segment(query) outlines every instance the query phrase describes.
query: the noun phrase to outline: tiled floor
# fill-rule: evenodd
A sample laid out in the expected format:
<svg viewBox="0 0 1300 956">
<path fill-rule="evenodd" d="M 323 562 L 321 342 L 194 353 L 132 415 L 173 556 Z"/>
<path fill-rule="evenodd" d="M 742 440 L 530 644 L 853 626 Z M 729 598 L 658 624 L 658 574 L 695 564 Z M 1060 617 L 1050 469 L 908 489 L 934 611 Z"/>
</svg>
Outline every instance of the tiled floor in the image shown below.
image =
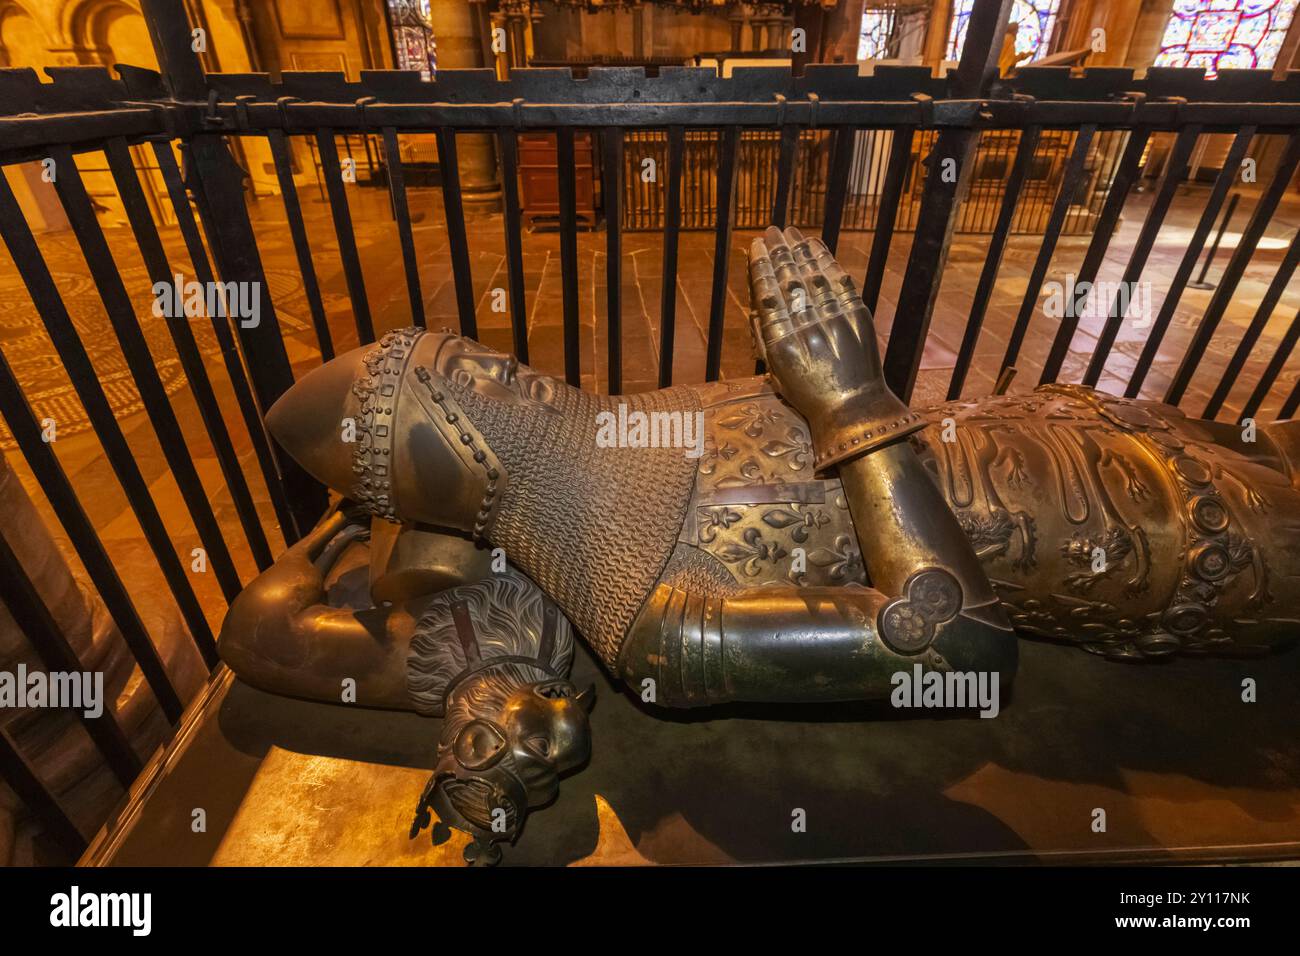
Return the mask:
<svg viewBox="0 0 1300 956">
<path fill-rule="evenodd" d="M 625 392 L 654 388 L 662 359 L 659 353 L 663 241 L 658 233 L 625 233 L 623 241 L 622 311 Z M 922 406 L 943 396 L 987 249 L 987 236 L 958 235 L 954 242 L 932 322 L 915 403 Z M 1282 257 L 1300 216 L 1300 197 L 1295 197 L 1278 213 L 1249 266 L 1184 404 L 1199 413 Z M 357 187 L 351 201 L 376 328 L 405 324 L 411 318 L 385 194 Z M 673 381 L 702 380 L 715 255 L 713 234 L 687 231 L 680 237 Z M 562 298 L 558 235 L 539 233 L 524 236 L 524 265 L 532 365 L 562 375 Z M 1003 261 L 964 395 L 980 396 L 991 389 L 1040 244 L 1038 236 L 1013 237 Z M 583 386 L 602 390 L 608 386 L 605 235 L 598 230 L 578 235 Z M 415 237 L 429 325 L 458 327 L 448 247 L 436 191 L 413 190 Z M 501 219 L 496 216 L 470 222 L 472 280 L 480 338 L 498 347 L 510 349 L 509 315 L 492 311 L 492 290 L 507 286 Z M 744 256 L 754 232 L 735 232 L 730 246 L 722 374 L 732 378 L 753 373 L 746 316 L 749 299 Z M 1193 187 L 1177 200 L 1154 247 L 1144 278 L 1152 283 L 1152 311 L 1159 310 L 1167 284 L 1185 249 L 1204 200 L 1205 187 Z M 356 342 L 333 234 L 322 204 L 309 202 L 310 227 L 336 340 Z M 1187 289 L 1142 394 L 1159 398 L 1212 293 Z M 275 262 L 271 284 L 299 342 L 312 343 L 309 316 L 292 260 L 283 256 L 284 236 L 277 236 L 268 261 Z M 1150 198 L 1149 192 L 1133 196 L 1097 280 L 1119 281 Z M 1033 387 L 1058 325 L 1038 310 L 1031 322 L 1020 361 L 1017 388 Z M 1300 284 L 1291 285 L 1240 379 L 1254 382 L 1300 305 Z M 1103 389 L 1122 391 L 1147 333 L 1126 322 L 1100 384 Z M 882 339 L 887 338 L 910 247 L 910 235 L 895 238 L 876 319 Z M 1061 377 L 1077 381 L 1088 362 L 1102 319 L 1082 319 Z M 1066 236 L 1059 243 L 1047 280 L 1062 280 L 1081 264 L 1088 240 Z M 838 253 L 842 263 L 855 277 L 864 274 L 871 233 L 844 233 Z M 1211 282 L 1223 271 L 1255 201 L 1246 195 L 1210 272 Z M 1263 413 L 1275 411 L 1297 378 L 1296 370 L 1285 373 Z M 1248 393 L 1244 386 L 1235 390 L 1223 418 L 1233 411 Z M 272 200 L 264 204 L 268 225 L 279 212 Z"/>
<path fill-rule="evenodd" d="M 0 251 L 0 343 L 41 416 L 59 421 L 58 454 L 145 616 L 171 614 L 171 601 L 127 504 L 6 253 Z M 39 240 L 185 564 L 198 539 L 113 340 L 112 333 L 70 234 L 51 233 Z M 128 229 L 109 223 L 110 242 L 136 302 L 143 327 L 244 580 L 255 574 L 237 520 L 162 320 L 151 316 L 149 282 Z M 662 358 L 658 352 L 663 243 L 659 234 L 627 232 L 624 236 L 622 300 L 625 392 L 654 388 Z M 943 397 L 987 248 L 987 236 L 959 235 L 954 241 L 933 319 L 914 404 L 922 407 Z M 1236 293 L 1183 405 L 1199 414 L 1274 273 L 1300 220 L 1300 197 L 1292 194 L 1274 218 Z M 383 190 L 353 185 L 348 192 L 376 329 L 408 325 L 410 316 L 395 229 Z M 255 202 L 253 212 L 269 282 L 294 368 L 300 375 L 320 361 L 281 202 L 273 197 Z M 674 382 L 702 380 L 714 257 L 712 233 L 682 234 L 678 276 Z M 557 234 L 536 233 L 523 238 L 531 364 L 555 375 L 563 372 L 561 275 Z M 974 398 L 990 391 L 1041 240 L 1014 236 L 998 278 L 964 394 Z M 437 189 L 412 189 L 411 196 L 421 283 L 429 326 L 458 326 L 449 250 Z M 604 232 L 578 235 L 583 386 L 603 390 L 608 383 Z M 492 289 L 506 286 L 502 221 L 499 215 L 470 221 L 472 279 L 480 337 L 497 348 L 510 349 L 510 316 L 492 310 Z M 312 188 L 301 192 L 330 324 L 339 352 L 357 343 L 328 207 Z M 753 368 L 748 337 L 745 253 L 753 232 L 733 235 L 729 260 L 722 370 L 725 378 L 749 375 Z M 1207 190 L 1196 185 L 1178 197 L 1155 246 L 1146 272 L 1157 307 L 1193 229 Z M 267 528 L 276 524 L 207 323 L 193 326 Z M 1159 398 L 1212 293 L 1188 289 L 1142 394 Z M 1300 306 L 1300 282 L 1289 284 L 1221 417 L 1234 414 Z M 1038 309 L 1030 325 L 1014 390 L 1032 388 L 1057 326 Z M 1118 280 L 1152 194 L 1133 196 L 1098 278 Z M 884 340 L 892 322 L 911 240 L 902 234 L 893 245 L 878 312 L 878 331 Z M 1126 324 L 1100 383 L 1103 389 L 1121 392 L 1146 334 Z M 1079 379 L 1102 321 L 1082 320 L 1061 378 Z M 839 247 L 842 264 L 855 276 L 862 276 L 872 235 L 846 232 Z M 1048 279 L 1077 271 L 1087 240 L 1066 237 L 1059 243 Z M 195 586 L 216 630 L 226 607 L 211 574 L 195 574 Z M 1256 198 L 1246 194 L 1209 277 L 1220 276 Z M 1270 419 L 1300 376 L 1299 357 L 1290 361 L 1261 415 Z M 190 268 L 174 228 L 164 235 L 176 272 Z M 45 507 L 17 451 L 6 446 L 6 453 Z"/>
</svg>

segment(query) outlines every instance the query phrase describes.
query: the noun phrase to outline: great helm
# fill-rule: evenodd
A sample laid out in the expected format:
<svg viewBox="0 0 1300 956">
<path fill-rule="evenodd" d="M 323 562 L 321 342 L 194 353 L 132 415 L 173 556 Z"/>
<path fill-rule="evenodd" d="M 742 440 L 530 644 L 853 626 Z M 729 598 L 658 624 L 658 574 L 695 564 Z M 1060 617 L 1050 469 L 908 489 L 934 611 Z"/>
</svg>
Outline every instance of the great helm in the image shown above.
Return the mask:
<svg viewBox="0 0 1300 956">
<path fill-rule="evenodd" d="M 429 333 L 415 327 L 387 332 L 378 343 L 349 351 L 305 375 L 274 404 L 267 415 L 267 426 L 274 438 L 304 469 L 325 484 L 383 518 L 424 523 L 486 537 L 507 479 L 495 454 L 456 401 L 447 374 L 472 379 L 474 388 L 496 390 L 508 398 L 516 364 L 513 359 L 447 332 Z"/>
<path fill-rule="evenodd" d="M 568 680 L 556 679 L 518 686 L 495 708 L 458 727 L 440 743 L 436 768 L 421 798 L 419 813 L 429 806 L 443 823 L 470 833 L 483 842 L 515 842 L 529 811 L 552 802 L 559 793 L 559 776 L 584 764 L 590 755 L 590 734 L 587 716 L 595 691 L 578 692 Z"/>
</svg>

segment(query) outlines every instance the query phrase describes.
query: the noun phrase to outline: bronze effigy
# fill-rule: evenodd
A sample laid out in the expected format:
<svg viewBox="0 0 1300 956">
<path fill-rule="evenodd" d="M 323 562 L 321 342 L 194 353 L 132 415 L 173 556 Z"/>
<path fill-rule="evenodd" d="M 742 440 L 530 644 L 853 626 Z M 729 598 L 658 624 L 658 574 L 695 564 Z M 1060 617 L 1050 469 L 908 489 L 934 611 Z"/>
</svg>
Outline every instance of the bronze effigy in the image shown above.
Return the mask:
<svg viewBox="0 0 1300 956">
<path fill-rule="evenodd" d="M 826 701 L 886 698 L 899 671 L 978 672 L 1006 685 L 1016 672 L 1015 631 L 1074 644 L 1114 659 L 1137 660 L 1186 653 L 1259 654 L 1292 638 L 1300 613 L 1294 579 L 1300 575 L 1300 422 L 1263 426 L 1249 443 L 1235 428 L 1187 419 L 1173 408 L 1066 385 L 912 412 L 885 387 L 871 318 L 850 280 L 818 240 L 772 229 L 750 251 L 754 338 L 769 375 L 613 398 L 581 392 L 459 335 L 404 328 L 311 372 L 270 411 L 267 425 L 290 455 L 362 511 L 402 526 L 371 566 L 375 609 L 324 608 L 319 554 L 367 533 L 356 512 L 297 547 L 239 597 L 222 632 L 222 654 L 246 680 L 272 690 L 336 700 L 339 676 L 353 676 L 361 704 L 422 709 L 407 689 L 418 648 L 456 644 L 455 627 L 429 624 L 458 585 L 511 574 L 561 611 L 611 673 L 661 706 L 690 707 L 733 701 Z M 484 842 L 513 837 L 531 800 L 524 786 L 510 801 L 518 811 L 505 837 L 453 808 Z M 471 759 L 436 772 L 420 811 L 445 787 L 474 777 Z M 564 678 L 554 669 L 520 676 L 536 683 Z M 501 567 L 484 570 L 485 552 L 502 556 Z"/>
</svg>

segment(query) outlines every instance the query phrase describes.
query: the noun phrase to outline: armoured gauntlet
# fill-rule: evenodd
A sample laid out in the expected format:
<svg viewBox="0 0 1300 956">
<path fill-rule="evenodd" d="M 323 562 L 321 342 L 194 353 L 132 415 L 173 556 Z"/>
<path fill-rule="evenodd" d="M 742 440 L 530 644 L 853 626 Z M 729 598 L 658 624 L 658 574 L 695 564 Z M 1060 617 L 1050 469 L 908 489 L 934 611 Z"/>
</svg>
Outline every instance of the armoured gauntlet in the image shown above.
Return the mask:
<svg viewBox="0 0 1300 956">
<path fill-rule="evenodd" d="M 893 394 L 885 382 L 872 319 L 853 283 L 819 239 L 802 237 L 795 229 L 786 230 L 790 241 L 772 226 L 764 238 L 755 239 L 751 248 L 750 269 L 755 343 L 781 395 L 805 417 L 812 433 L 816 467 L 819 471 L 920 430 L 926 423 Z"/>
</svg>

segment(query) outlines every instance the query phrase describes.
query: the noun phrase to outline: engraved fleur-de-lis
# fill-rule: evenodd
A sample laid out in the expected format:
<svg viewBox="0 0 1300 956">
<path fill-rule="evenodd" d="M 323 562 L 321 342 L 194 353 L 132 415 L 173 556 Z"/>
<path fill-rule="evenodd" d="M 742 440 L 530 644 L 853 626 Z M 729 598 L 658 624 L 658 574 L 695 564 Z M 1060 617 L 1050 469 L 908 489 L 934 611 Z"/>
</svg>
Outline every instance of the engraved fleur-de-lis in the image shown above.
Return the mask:
<svg viewBox="0 0 1300 956">
<path fill-rule="evenodd" d="M 699 523 L 699 538 L 702 543 L 710 543 L 715 540 L 719 531 L 727 529 L 742 518 L 742 514 L 726 506 L 720 505 L 701 508 L 698 509 Z"/>
<path fill-rule="evenodd" d="M 760 449 L 770 457 L 783 459 L 791 471 L 799 471 L 809 466 L 813 459 L 811 443 L 806 434 L 800 428 L 792 427 L 787 430 L 786 438 L 774 438 L 765 443 Z"/>
<path fill-rule="evenodd" d="M 839 581 L 855 576 L 861 562 L 861 555 L 848 535 L 838 535 L 831 548 L 818 548 L 807 555 L 807 560 L 815 566 L 826 569 L 827 573 L 831 580 Z"/>
<path fill-rule="evenodd" d="M 730 430 L 740 429 L 751 438 L 757 438 L 762 434 L 765 426 L 780 421 L 782 417 L 776 410 L 754 403 L 746 403 L 737 409 L 722 416 L 718 420 L 719 426 Z"/>
<path fill-rule="evenodd" d="M 710 434 L 705 437 L 704 446 L 699 468 L 701 474 L 710 475 L 714 473 L 720 462 L 728 461 L 738 453 L 738 449 L 729 442 L 725 442 L 721 445 L 718 444 L 714 435 Z"/>
<path fill-rule="evenodd" d="M 771 527 L 779 529 L 794 528 L 790 533 L 793 540 L 799 544 L 807 541 L 810 531 L 829 523 L 829 517 L 821 509 L 805 510 L 798 503 L 788 507 L 778 507 L 770 510 L 762 516 L 762 521 Z"/>
<path fill-rule="evenodd" d="M 763 476 L 761 466 L 755 458 L 751 457 L 744 460 L 736 472 L 719 479 L 716 485 L 720 488 L 745 487 L 763 483 Z"/>
<path fill-rule="evenodd" d="M 742 541 L 730 543 L 720 550 L 719 557 L 728 564 L 740 564 L 740 570 L 747 576 L 752 577 L 758 575 L 764 562 L 775 564 L 789 554 L 778 542 L 767 542 L 763 540 L 761 532 L 755 528 L 747 528 L 742 535 Z"/>
</svg>

